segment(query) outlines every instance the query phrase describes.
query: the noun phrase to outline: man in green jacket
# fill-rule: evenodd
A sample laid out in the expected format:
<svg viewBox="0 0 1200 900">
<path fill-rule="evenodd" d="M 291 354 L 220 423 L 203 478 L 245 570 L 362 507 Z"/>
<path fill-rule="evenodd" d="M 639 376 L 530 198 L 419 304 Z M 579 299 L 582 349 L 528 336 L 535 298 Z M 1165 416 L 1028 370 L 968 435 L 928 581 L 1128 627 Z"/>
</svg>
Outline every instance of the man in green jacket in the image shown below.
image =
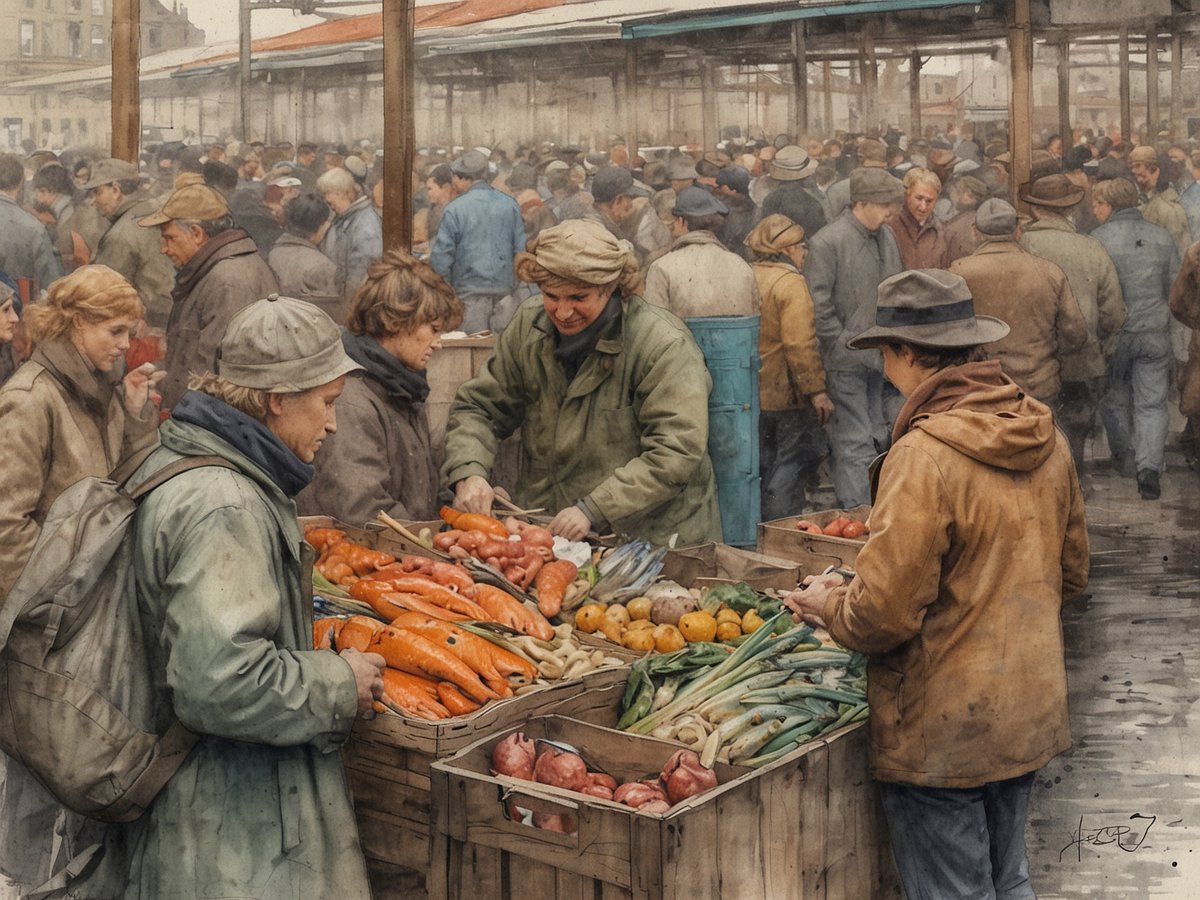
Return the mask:
<svg viewBox="0 0 1200 900">
<path fill-rule="evenodd" d="M 382 656 L 312 649 L 311 574 L 314 554 L 300 533 L 293 497 L 312 478 L 312 461 L 326 435 L 336 430 L 334 404 L 349 372 L 361 369 L 344 354 L 337 325 L 311 304 L 271 295 L 233 317 L 222 341 L 218 373 L 197 377 L 161 429 L 161 445 L 133 477 L 133 486 L 182 457 L 216 455 L 233 468 L 199 468 L 180 474 L 150 494 L 138 510 L 134 531 L 132 588 L 147 638 L 162 731 L 176 718 L 200 737 L 187 759 L 139 820 L 110 829 L 101 860 L 65 896 L 148 900 L 221 897 L 369 900 L 370 891 L 339 751 L 358 715 L 366 714 L 382 690 Z"/>
<path fill-rule="evenodd" d="M 636 292 L 641 282 L 631 244 L 614 238 L 599 222 L 570 220 L 540 233 L 530 252 L 517 255 L 518 278 L 538 285 L 543 293 L 524 302 L 480 373 L 459 389 L 447 425 L 442 481 L 455 492 L 455 507 L 468 511 L 489 512 L 495 493 L 488 479 L 500 440 L 521 428 L 522 460 L 515 500 L 524 506 L 542 506 L 555 513 L 549 530 L 576 541 L 590 530 L 612 531 L 664 545 L 676 533 L 679 545 L 722 539 L 714 472 L 707 450 L 710 379 L 701 351 L 680 319 L 646 302 Z"/>
</svg>

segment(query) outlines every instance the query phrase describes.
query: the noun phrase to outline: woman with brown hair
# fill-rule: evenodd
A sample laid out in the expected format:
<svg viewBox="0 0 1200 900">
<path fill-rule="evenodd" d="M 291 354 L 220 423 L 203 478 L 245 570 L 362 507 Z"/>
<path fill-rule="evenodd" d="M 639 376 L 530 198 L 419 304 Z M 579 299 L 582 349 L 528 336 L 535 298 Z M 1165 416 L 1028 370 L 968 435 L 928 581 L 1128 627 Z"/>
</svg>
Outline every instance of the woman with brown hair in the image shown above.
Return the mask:
<svg viewBox="0 0 1200 900">
<path fill-rule="evenodd" d="M 136 290 L 114 270 L 90 264 L 52 283 L 44 300 L 25 309 L 25 328 L 36 349 L 30 357 L 0 389 L 0 459 L 5 460 L 0 472 L 0 602 L 14 584 L 32 552 L 52 503 L 66 488 L 86 476 L 108 476 L 122 459 L 157 442 L 158 409 L 150 400 L 151 389 L 164 373 L 155 373 L 151 363 L 124 374 L 124 356 L 132 330 L 144 313 Z M 49 877 L 60 806 L 21 766 L 7 760 L 0 820 L 6 822 L 0 841 L 0 869 L 20 884 L 37 885 Z M 57 828 L 71 844 L 83 819 L 74 816 L 71 824 Z"/>
<path fill-rule="evenodd" d="M 395 249 L 371 265 L 350 309 L 342 342 L 348 355 L 366 370 L 352 374 L 338 403 L 338 430 L 327 438 L 321 454 L 317 456 L 315 480 L 296 499 L 301 515 L 329 515 L 355 526 L 373 520 L 381 510 L 398 519 L 421 520 L 436 518 L 437 470 L 425 407 L 429 389 L 425 368 L 432 353 L 440 347 L 440 335 L 459 326 L 464 310 L 448 284 L 426 263 Z"/>
<path fill-rule="evenodd" d="M 455 506 L 468 511 L 489 512 L 496 492 L 489 481 L 499 442 L 521 428 L 521 467 L 514 498 L 520 505 L 554 510 L 550 531 L 577 541 L 590 531 L 615 531 L 663 545 L 676 533 L 682 545 L 720 539 L 721 533 L 713 467 L 707 451 L 710 379 L 701 352 L 684 324 L 667 310 L 650 305 L 639 294 L 641 278 L 631 244 L 617 239 L 599 222 L 572 219 L 543 231 L 515 261 L 518 279 L 538 285 L 541 295 L 524 301 L 480 373 L 460 387 L 447 426 L 443 482 L 455 492 Z"/>
</svg>

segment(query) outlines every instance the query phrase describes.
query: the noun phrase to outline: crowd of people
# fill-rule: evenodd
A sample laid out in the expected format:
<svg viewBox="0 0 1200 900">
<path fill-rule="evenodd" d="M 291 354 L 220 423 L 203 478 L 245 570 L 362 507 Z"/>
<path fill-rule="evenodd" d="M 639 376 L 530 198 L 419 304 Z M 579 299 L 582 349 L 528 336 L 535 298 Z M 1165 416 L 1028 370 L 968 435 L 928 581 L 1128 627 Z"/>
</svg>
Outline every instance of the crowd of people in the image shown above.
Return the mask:
<svg viewBox="0 0 1200 900">
<path fill-rule="evenodd" d="M 1172 397 L 1186 418 L 1185 447 L 1194 462 L 1200 439 L 1200 152 L 1185 144 L 1135 145 L 1082 135 L 1046 140 L 1013 207 L 1006 144 L 979 145 L 967 127 L 957 134 L 724 142 L 712 149 L 686 146 L 646 159 L 625 145 L 422 150 L 413 177 L 413 251 L 383 250 L 381 158 L 367 145 L 164 144 L 136 164 L 72 153 L 0 157 L 0 411 L 5 472 L 0 511 L 0 598 L 15 584 L 56 496 L 80 477 L 107 474 L 138 453 L 134 484 L 184 456 L 220 455 L 232 471 L 183 474 L 158 490 L 138 516 L 136 585 L 163 704 L 206 738 L 149 816 L 103 835 L 104 855 L 70 896 L 193 896 L 196 889 L 269 896 L 367 896 L 351 823 L 327 760 L 379 692 L 379 658 L 307 654 L 295 510 L 361 524 L 382 510 L 400 519 L 430 519 L 441 502 L 487 513 L 499 497 L 549 511 L 551 531 L 573 540 L 604 532 L 691 543 L 722 538 L 715 474 L 708 450 L 709 372 L 686 322 L 690 317 L 759 316 L 762 519 L 803 513 L 826 461 L 839 507 L 877 503 L 902 526 L 932 474 L 921 458 L 971 446 L 970 482 L 1061 495 L 1060 513 L 1038 553 L 1072 552 L 1051 595 L 1078 593 L 1087 579 L 1080 509 L 1088 490 L 1087 443 L 1102 422 L 1112 466 L 1148 500 L 1159 499 Z M 0 870 L 26 886 L 46 880 L 91 833 L 11 761 L 5 774 Z M 496 333 L 495 353 L 458 392 L 441 447 L 429 437 L 426 366 L 445 332 Z M 885 590 L 869 578 L 842 595 L 830 584 L 802 610 L 852 647 L 880 648 L 846 609 L 885 616 Z M 246 870 L 210 871 L 183 850 L 200 842 L 218 859 L 225 845 L 245 859 L 258 821 L 274 836 Z M 973 436 L 946 411 L 961 405 L 1029 425 Z M 501 441 L 521 430 L 521 468 L 514 485 L 498 485 L 492 471 Z M 966 499 L 958 494 L 939 520 L 968 544 Z M 203 791 L 249 830 L 192 814 Z M 249 591 L 260 601 L 220 615 L 221 598 Z M 881 473 L 871 462 L 895 443 L 907 447 Z M 1061 730 L 1056 684 L 1042 717 Z M 904 623 L 883 621 L 901 644 L 915 633 Z M 1063 749 L 1060 733 L 1022 761 Z M 892 797 L 897 822 L 915 809 L 910 799 Z M 317 841 L 297 836 L 309 818 Z"/>
</svg>

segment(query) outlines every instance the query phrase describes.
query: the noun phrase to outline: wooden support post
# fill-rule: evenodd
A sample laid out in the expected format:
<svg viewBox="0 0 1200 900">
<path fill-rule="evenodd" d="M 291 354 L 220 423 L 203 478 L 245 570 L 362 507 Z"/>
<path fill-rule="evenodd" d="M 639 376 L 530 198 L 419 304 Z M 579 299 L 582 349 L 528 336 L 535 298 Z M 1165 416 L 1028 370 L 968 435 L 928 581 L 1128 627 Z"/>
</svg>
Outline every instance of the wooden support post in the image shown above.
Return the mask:
<svg viewBox="0 0 1200 900">
<path fill-rule="evenodd" d="M 869 21 L 864 27 L 862 34 L 861 57 L 861 80 L 863 121 L 860 130 L 870 133 L 880 129 L 878 89 L 878 69 L 875 46 L 874 24 Z"/>
<path fill-rule="evenodd" d="M 410 252 L 412 247 L 412 203 L 411 176 L 414 160 L 413 84 L 414 70 L 414 0 L 397 0 L 383 4 L 384 72 L 384 197 L 383 212 L 384 250 L 397 249 Z"/>
<path fill-rule="evenodd" d="M 1032 31 L 1030 15 L 1031 0 L 1014 0 L 1009 27 L 1008 40 L 1011 63 L 1010 138 L 1011 166 L 1010 193 L 1015 206 L 1018 202 L 1018 189 L 1029 180 L 1031 169 L 1032 86 Z"/>
<path fill-rule="evenodd" d="M 1129 60 L 1129 39 L 1127 26 L 1122 26 L 1119 31 L 1119 59 L 1118 66 L 1121 139 L 1127 141 L 1131 140 L 1132 130 L 1132 120 Z"/>
<path fill-rule="evenodd" d="M 718 131 L 718 112 L 717 67 L 706 59 L 701 65 L 701 93 L 702 131 L 701 140 L 702 150 L 705 154 L 711 151 L 719 138 Z"/>
<path fill-rule="evenodd" d="M 537 134 L 536 121 L 536 77 L 534 69 L 536 58 L 531 56 L 528 62 L 530 68 L 526 74 L 526 132 L 520 143 L 528 142 L 532 143 L 535 139 Z"/>
<path fill-rule="evenodd" d="M 1146 41 L 1146 77 L 1147 115 L 1145 132 L 1140 142 L 1153 147 L 1161 124 L 1159 94 L 1159 46 L 1157 25 L 1152 21 L 1147 24 Z"/>
<path fill-rule="evenodd" d="M 915 49 L 910 55 L 910 73 L 909 86 L 910 118 L 909 141 L 921 139 L 923 127 L 922 121 L 920 80 L 922 61 L 920 51 Z"/>
<path fill-rule="evenodd" d="M 251 124 L 252 118 L 250 93 L 251 87 L 251 13 L 250 0 L 239 0 L 239 109 L 240 137 L 243 141 L 251 140 Z"/>
<path fill-rule="evenodd" d="M 113 157 L 137 165 L 140 142 L 140 83 L 139 79 L 140 7 L 138 0 L 114 0 L 111 44 L 112 56 L 111 152 Z"/>
<path fill-rule="evenodd" d="M 823 64 L 824 85 L 823 108 L 823 130 L 825 134 L 832 136 L 835 131 L 833 123 L 833 88 L 832 63 L 831 59 L 824 59 Z"/>
<path fill-rule="evenodd" d="M 445 83 L 445 104 L 444 108 L 445 116 L 445 142 L 448 147 L 453 147 L 455 143 L 454 127 L 455 123 L 454 116 L 454 82 L 448 79 Z"/>
<path fill-rule="evenodd" d="M 1064 152 L 1074 145 L 1071 115 L 1070 50 L 1070 43 L 1068 38 L 1064 37 L 1058 46 L 1058 129 Z"/>
<path fill-rule="evenodd" d="M 1182 141 L 1188 138 L 1186 124 L 1183 116 L 1182 103 L 1183 88 L 1182 79 L 1183 35 L 1180 31 L 1175 31 L 1171 38 L 1171 84 L 1170 107 L 1170 133 L 1173 141 Z"/>
<path fill-rule="evenodd" d="M 809 106 L 807 66 L 807 43 L 806 26 L 804 20 L 797 20 L 792 27 L 792 77 L 793 87 L 792 110 L 792 121 L 789 129 L 797 141 L 809 131 Z"/>
<path fill-rule="evenodd" d="M 626 145 L 630 167 L 634 165 L 633 161 L 638 152 L 639 141 L 638 136 L 639 131 L 638 78 L 638 54 L 636 41 L 628 40 L 625 49 L 625 64 L 623 116 Z"/>
</svg>

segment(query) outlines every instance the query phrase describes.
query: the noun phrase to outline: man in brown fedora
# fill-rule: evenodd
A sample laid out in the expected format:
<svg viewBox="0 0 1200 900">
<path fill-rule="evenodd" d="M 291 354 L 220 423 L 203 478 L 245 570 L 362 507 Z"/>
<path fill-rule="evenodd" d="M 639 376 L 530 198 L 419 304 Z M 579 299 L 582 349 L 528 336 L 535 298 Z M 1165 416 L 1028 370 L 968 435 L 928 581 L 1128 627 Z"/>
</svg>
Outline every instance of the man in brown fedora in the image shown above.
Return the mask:
<svg viewBox="0 0 1200 900">
<path fill-rule="evenodd" d="M 1092 432 L 1104 388 L 1106 368 L 1125 316 L 1125 306 L 1116 269 L 1104 246 L 1094 238 L 1078 233 L 1070 217 L 1073 208 L 1084 199 L 1085 191 L 1071 182 L 1063 173 L 1040 178 L 1022 187 L 1019 197 L 1029 205 L 1034 222 L 1024 229 L 1019 242 L 1024 249 L 1059 266 L 1063 271 L 1087 325 L 1087 340 L 1080 348 L 1062 355 L 1060 359 L 1062 385 L 1057 413 L 1059 424 L 1068 438 L 1079 477 L 1086 491 L 1089 479 L 1084 464 L 1084 443 Z"/>
<path fill-rule="evenodd" d="M 762 217 L 777 213 L 784 215 L 801 226 L 810 239 L 827 223 L 821 204 L 811 192 L 806 182 L 816 171 L 820 163 L 798 145 L 790 144 L 778 150 L 770 164 L 770 179 L 777 184 L 762 203 Z"/>
</svg>

